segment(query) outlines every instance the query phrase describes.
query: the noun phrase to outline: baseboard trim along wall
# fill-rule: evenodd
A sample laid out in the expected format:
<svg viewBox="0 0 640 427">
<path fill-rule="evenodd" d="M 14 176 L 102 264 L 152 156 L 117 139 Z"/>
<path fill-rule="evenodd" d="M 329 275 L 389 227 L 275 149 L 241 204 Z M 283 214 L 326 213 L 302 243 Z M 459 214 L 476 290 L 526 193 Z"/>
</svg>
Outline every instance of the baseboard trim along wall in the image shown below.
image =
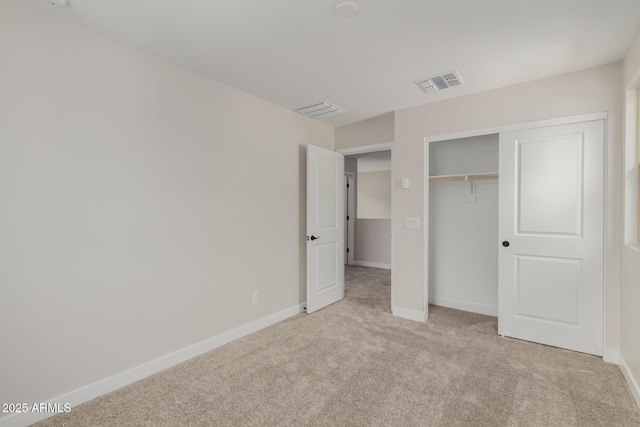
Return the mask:
<svg viewBox="0 0 640 427">
<path fill-rule="evenodd" d="M 390 270 L 392 265 L 388 264 L 371 262 L 354 260 L 353 265 L 368 267 L 378 268 L 382 269 L 386 269 Z"/>
<path fill-rule="evenodd" d="M 396 307 L 392 307 L 392 313 L 394 316 L 410 320 L 425 322 L 427 319 L 427 313 L 423 312 L 412 310 Z"/>
<path fill-rule="evenodd" d="M 72 408 L 164 370 L 250 334 L 279 322 L 302 312 L 306 302 L 270 315 L 185 348 L 143 364 L 121 373 L 115 375 L 49 400 L 47 404 L 55 408 L 64 408 L 64 404 L 70 404 Z M 0 427 L 19 427 L 32 424 L 57 414 L 50 412 L 27 412 L 25 413 L 17 413 L 4 418 L 0 418 Z"/>
<path fill-rule="evenodd" d="M 620 363 L 620 359 L 619 352 L 617 351 L 611 350 L 604 348 L 603 351 L 603 360 L 608 363 L 619 365 Z"/>
<path fill-rule="evenodd" d="M 450 308 L 481 314 L 493 316 L 498 316 L 498 309 L 497 307 L 481 305 L 472 303 L 444 298 L 436 297 L 429 297 L 429 304 Z"/>
<path fill-rule="evenodd" d="M 638 382 L 629 369 L 621 354 L 619 357 L 619 365 L 622 373 L 629 387 L 637 405 L 640 410 L 640 386 Z"/>
</svg>

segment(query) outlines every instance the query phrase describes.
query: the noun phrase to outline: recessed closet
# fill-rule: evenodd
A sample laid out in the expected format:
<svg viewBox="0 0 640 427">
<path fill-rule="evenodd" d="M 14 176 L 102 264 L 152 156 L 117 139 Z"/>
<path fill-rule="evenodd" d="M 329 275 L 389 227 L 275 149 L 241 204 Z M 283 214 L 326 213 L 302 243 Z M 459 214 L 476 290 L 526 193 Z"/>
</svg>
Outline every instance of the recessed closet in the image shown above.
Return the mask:
<svg viewBox="0 0 640 427">
<path fill-rule="evenodd" d="M 515 126 L 495 134 L 428 141 L 428 185 L 427 189 L 428 211 L 428 294 L 430 303 L 463 310 L 498 316 L 498 334 L 597 355 L 603 352 L 604 231 L 604 190 L 605 114 L 595 114 Z"/>
<path fill-rule="evenodd" d="M 499 134 L 490 134 L 446 141 L 430 142 L 429 150 L 429 302 L 437 305 L 497 316 L 498 312 L 498 193 Z"/>
</svg>

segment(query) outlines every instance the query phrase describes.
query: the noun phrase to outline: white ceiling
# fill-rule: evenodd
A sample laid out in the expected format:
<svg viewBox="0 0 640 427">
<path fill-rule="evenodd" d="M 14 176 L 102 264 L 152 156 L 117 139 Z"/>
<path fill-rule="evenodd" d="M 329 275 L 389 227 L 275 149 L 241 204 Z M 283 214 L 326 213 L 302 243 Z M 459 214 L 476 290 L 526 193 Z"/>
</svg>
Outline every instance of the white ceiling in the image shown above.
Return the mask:
<svg viewBox="0 0 640 427">
<path fill-rule="evenodd" d="M 357 0 L 360 12 L 353 18 L 339 17 L 333 12 L 338 0 L 74 0 L 62 8 L 52 6 L 45 0 L 22 0 L 50 12 L 244 91 L 293 110 L 326 100 L 346 109 L 348 113 L 323 119 L 327 123 L 339 125 L 366 119 L 394 110 L 620 61 L 640 24 L 640 0 Z M 457 69 L 467 85 L 432 94 L 425 94 L 414 84 L 415 80 Z"/>
</svg>

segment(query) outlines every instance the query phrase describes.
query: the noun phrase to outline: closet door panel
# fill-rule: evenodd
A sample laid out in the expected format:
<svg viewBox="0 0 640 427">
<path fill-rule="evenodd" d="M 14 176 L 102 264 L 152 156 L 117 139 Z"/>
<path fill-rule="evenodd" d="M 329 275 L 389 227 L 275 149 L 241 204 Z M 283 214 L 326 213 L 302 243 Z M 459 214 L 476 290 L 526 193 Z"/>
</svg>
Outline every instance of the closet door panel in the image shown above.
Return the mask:
<svg viewBox="0 0 640 427">
<path fill-rule="evenodd" d="M 578 237 L 581 233 L 582 205 L 582 192 L 583 152 L 584 135 L 580 133 L 558 137 L 522 139 L 517 142 L 516 178 L 518 183 L 519 202 L 517 208 L 518 234 L 552 234 Z"/>
<path fill-rule="evenodd" d="M 499 334 L 597 355 L 602 355 L 603 288 L 603 244 L 604 120 L 600 120 L 504 133 L 500 135 L 499 234 Z"/>
</svg>

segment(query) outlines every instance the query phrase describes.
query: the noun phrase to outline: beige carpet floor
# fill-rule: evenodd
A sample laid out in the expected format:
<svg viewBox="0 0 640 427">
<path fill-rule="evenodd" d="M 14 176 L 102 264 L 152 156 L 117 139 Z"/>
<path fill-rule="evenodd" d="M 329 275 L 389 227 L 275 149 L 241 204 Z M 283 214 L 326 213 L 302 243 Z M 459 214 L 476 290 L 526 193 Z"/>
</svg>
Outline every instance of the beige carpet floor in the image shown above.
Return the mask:
<svg viewBox="0 0 640 427">
<path fill-rule="evenodd" d="M 395 318 L 390 313 L 390 280 L 388 271 L 361 267 L 348 267 L 345 299 L 311 315 L 301 314 L 184 363 L 42 422 L 38 426 L 378 426 L 640 426 L 640 413 L 617 366 L 604 363 L 601 358 L 497 336 L 497 318 L 431 306 L 429 323 L 421 323 Z"/>
</svg>

